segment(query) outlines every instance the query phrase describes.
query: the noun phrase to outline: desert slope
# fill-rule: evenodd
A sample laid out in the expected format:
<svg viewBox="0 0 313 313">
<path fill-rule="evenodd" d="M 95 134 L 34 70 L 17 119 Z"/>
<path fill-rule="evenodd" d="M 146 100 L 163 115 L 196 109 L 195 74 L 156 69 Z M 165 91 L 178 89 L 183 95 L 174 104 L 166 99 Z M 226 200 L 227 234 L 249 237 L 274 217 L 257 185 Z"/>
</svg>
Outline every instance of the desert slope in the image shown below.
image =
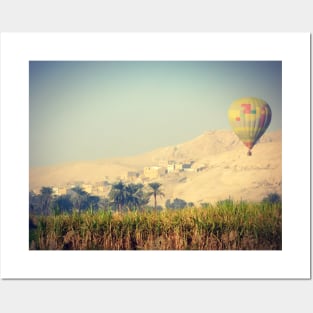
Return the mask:
<svg viewBox="0 0 313 313">
<path fill-rule="evenodd" d="M 163 184 L 165 197 L 158 202 L 162 204 L 166 199 L 181 198 L 194 203 L 209 202 L 227 198 L 229 196 L 236 199 L 259 200 L 270 192 L 276 192 L 281 194 L 282 170 L 282 135 L 280 130 L 265 134 L 253 149 L 251 157 L 247 156 L 247 150 L 232 131 L 224 130 L 217 130 L 204 133 L 192 140 L 172 146 L 157 149 L 138 156 L 83 162 L 78 162 L 46 167 L 30 168 L 30 189 L 40 188 L 42 186 L 56 186 L 79 181 L 91 183 L 105 180 L 113 181 L 125 176 L 128 171 L 140 171 L 146 166 L 158 165 L 160 161 L 174 160 L 178 162 L 186 162 L 192 160 L 194 168 L 203 168 L 198 172 L 186 172 L 169 174 L 157 180 Z"/>
<path fill-rule="evenodd" d="M 180 184 L 176 184 L 171 197 L 185 198 L 193 202 L 210 202 L 231 197 L 238 200 L 242 199 L 259 201 L 268 194 L 273 192 L 281 194 L 281 145 L 276 142 L 267 142 L 259 145 L 254 151 L 253 156 L 249 157 L 246 154 L 246 149 L 240 147 L 201 159 L 201 163 L 208 166 L 201 172 L 189 177 Z"/>
</svg>

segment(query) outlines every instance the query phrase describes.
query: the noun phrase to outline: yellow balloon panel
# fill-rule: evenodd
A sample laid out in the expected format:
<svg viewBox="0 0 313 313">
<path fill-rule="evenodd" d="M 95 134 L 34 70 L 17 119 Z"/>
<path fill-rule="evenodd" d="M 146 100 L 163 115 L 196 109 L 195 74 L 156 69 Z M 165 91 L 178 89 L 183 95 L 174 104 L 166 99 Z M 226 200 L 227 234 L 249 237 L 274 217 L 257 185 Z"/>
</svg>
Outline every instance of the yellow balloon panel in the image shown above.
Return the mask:
<svg viewBox="0 0 313 313">
<path fill-rule="evenodd" d="M 257 141 L 264 133 L 268 127 L 270 123 L 271 119 L 271 110 L 269 105 L 264 100 L 252 97 L 248 97 L 246 98 L 242 98 L 237 100 L 232 103 L 228 111 L 228 116 L 230 124 L 237 135 L 242 142 L 250 149 L 254 146 Z"/>
</svg>

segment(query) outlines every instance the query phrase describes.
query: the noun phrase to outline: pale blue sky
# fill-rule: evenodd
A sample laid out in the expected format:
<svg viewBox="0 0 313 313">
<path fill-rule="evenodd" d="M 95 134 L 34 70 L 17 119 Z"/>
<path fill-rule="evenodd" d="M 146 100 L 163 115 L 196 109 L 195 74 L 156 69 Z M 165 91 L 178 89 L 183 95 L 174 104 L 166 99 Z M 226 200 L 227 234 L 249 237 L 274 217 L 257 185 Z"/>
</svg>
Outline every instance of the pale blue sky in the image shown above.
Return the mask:
<svg viewBox="0 0 313 313">
<path fill-rule="evenodd" d="M 30 71 L 30 166 L 41 166 L 83 160 L 94 160 L 103 158 L 136 155 L 159 147 L 178 144 L 190 140 L 206 131 L 220 129 L 231 129 L 227 117 L 227 111 L 231 103 L 238 98 L 250 96 L 261 98 L 268 102 L 272 110 L 272 121 L 268 131 L 281 129 L 282 121 L 282 63 L 278 61 L 243 62 L 239 61 L 203 61 L 173 62 L 153 61 L 149 62 L 101 61 L 80 62 L 76 61 L 31 61 L 29 65 Z"/>
</svg>

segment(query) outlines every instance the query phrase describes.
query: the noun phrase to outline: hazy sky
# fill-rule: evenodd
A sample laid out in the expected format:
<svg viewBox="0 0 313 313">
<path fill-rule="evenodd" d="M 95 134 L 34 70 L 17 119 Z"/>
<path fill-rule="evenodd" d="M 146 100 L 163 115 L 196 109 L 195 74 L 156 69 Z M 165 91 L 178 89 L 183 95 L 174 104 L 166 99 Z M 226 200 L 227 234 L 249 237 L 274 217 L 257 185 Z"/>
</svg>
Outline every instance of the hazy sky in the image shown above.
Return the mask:
<svg viewBox="0 0 313 313">
<path fill-rule="evenodd" d="M 144 62 L 106 61 L 74 62 L 66 61 L 31 61 L 29 65 L 30 103 L 30 166 L 41 166 L 81 160 L 94 160 L 103 158 L 136 155 L 159 147 L 178 144 L 190 140 L 206 131 L 220 129 L 231 129 L 227 117 L 227 111 L 231 103 L 238 98 L 250 96 L 261 98 L 268 102 L 272 110 L 272 121 L 268 131 L 281 129 L 282 121 L 282 67 L 279 61 L 268 62 L 214 61 L 167 62 L 159 61 Z"/>
</svg>

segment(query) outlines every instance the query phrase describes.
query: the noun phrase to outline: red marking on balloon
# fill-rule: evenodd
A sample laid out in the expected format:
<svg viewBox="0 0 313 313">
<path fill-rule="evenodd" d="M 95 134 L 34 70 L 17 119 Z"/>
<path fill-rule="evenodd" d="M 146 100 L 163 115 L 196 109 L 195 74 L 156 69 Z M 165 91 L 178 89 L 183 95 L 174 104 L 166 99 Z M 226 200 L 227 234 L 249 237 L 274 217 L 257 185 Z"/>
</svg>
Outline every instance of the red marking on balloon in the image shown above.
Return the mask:
<svg viewBox="0 0 313 313">
<path fill-rule="evenodd" d="M 243 112 L 245 113 L 243 114 L 250 114 L 251 110 L 251 104 L 241 104 L 241 108 L 242 106 L 244 108 Z"/>
</svg>

